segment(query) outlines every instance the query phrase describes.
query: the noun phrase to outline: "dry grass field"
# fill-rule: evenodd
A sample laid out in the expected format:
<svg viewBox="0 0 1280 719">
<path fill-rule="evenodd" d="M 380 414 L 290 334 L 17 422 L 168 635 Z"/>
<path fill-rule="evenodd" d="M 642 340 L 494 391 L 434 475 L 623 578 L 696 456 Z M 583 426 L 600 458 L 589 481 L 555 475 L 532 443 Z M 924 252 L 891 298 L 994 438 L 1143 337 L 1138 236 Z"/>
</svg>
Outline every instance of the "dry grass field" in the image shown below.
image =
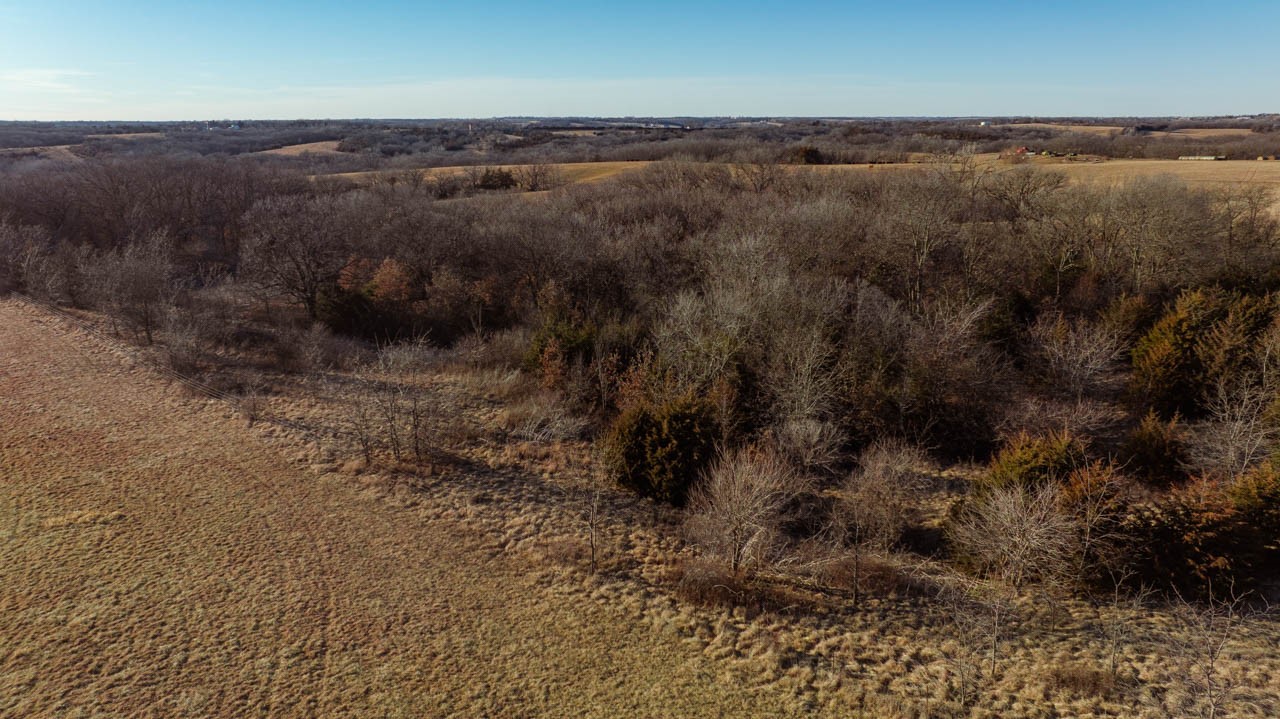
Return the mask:
<svg viewBox="0 0 1280 719">
<path fill-rule="evenodd" d="M 338 147 L 341 141 L 335 140 L 299 144 L 286 146 L 270 150 L 263 151 L 259 154 L 268 155 L 297 156 L 305 154 L 319 154 L 323 155 L 334 154 L 339 154 Z"/>
<path fill-rule="evenodd" d="M 1183 180 L 1191 185 L 1218 186 L 1225 184 L 1255 184 L 1280 189 L 1280 161 L 1189 161 L 1146 159 L 1121 159 L 1095 163 L 1074 162 L 1062 162 L 1046 165 L 1048 169 L 1064 173 L 1073 181 L 1118 182 L 1141 176 L 1171 175 Z"/>
<path fill-rule="evenodd" d="M 322 392 L 307 378 L 275 376 L 269 409 L 284 422 L 247 425 L 226 403 L 191 397 L 139 363 L 136 352 L 81 332 L 25 304 L 0 302 L 0 516 L 0 716 L 613 716 L 1140 717 L 1199 716 L 1206 709 L 1192 627 L 1166 611 L 1019 595 L 1002 598 L 995 672 L 989 671 L 990 615 L 965 604 L 937 601 L 947 577 L 925 564 L 910 581 L 895 580 L 856 607 L 845 597 L 794 587 L 776 596 L 764 612 L 695 605 L 678 598 L 675 568 L 689 558 L 670 512 L 656 512 L 624 492 L 605 490 L 601 572 L 590 575 L 584 564 L 583 507 L 594 472 L 587 442 L 521 438 L 522 417 L 548 412 L 515 376 L 440 364 L 399 376 L 328 376 Z M 450 433 L 447 458 L 424 474 L 381 465 L 366 468 L 350 450 L 315 441 L 336 429 L 344 393 L 362 384 L 406 379 L 434 396 Z M 1270 717 L 1280 712 L 1280 628 L 1270 619 L 1238 625 L 1211 675 L 1226 692 L 1217 716 Z"/>
<path fill-rule="evenodd" d="M 1245 137 L 1253 134 L 1251 129 L 1244 128 L 1185 128 L 1171 131 L 1156 131 L 1147 133 L 1147 137 L 1178 137 L 1200 139 L 1210 139 L 1226 137 Z M 1119 126 L 1066 124 L 1051 123 L 1015 123 L 1003 127 L 1020 127 L 1049 129 L 1086 134 L 1106 136 L 1122 132 L 1126 128 Z"/>
<path fill-rule="evenodd" d="M 568 184 L 589 183 L 609 179 L 625 173 L 641 169 L 652 163 L 645 161 L 614 161 L 610 162 L 555 163 L 547 165 L 558 173 Z M 378 179 L 402 174 L 407 171 L 372 171 L 368 172 L 339 173 L 329 176 L 349 180 L 359 183 L 369 183 Z M 463 174 L 474 171 L 483 171 L 487 166 L 450 166 L 420 170 L 424 177 L 440 177 Z M 494 168 L 517 170 L 525 166 L 515 165 L 495 165 Z"/>
<path fill-rule="evenodd" d="M 34 154 L 44 159 L 52 160 L 60 162 L 78 162 L 82 159 L 71 150 L 77 145 L 52 145 L 44 146 L 0 149 L 0 155 L 29 155 Z"/>
<path fill-rule="evenodd" d="M 1122 131 L 1124 128 L 1117 126 L 1061 124 L 1053 123 L 1015 123 L 1002 126 L 1009 127 L 1018 127 L 1048 129 L 1087 134 L 1108 135 Z"/>
<path fill-rule="evenodd" d="M 0 156 L 7 155 L 27 155 L 34 154 L 44 159 L 60 162 L 79 162 L 83 159 L 74 151 L 83 146 L 78 144 L 74 145 L 55 145 L 0 149 Z M 157 132 L 153 133 L 99 134 L 84 136 L 88 139 L 130 140 L 160 138 L 164 137 L 164 133 Z"/>
<path fill-rule="evenodd" d="M 86 137 L 93 139 L 113 139 L 117 140 L 130 139 L 156 139 L 165 137 L 165 133 L 161 132 L 143 132 L 139 133 L 100 134 L 87 135 Z"/>
<path fill-rule="evenodd" d="M 678 637 L 653 632 L 628 609 L 555 587 L 519 553 L 507 554 L 460 518 L 435 517 L 431 522 L 380 501 L 343 477 L 323 475 L 291 462 L 221 406 L 183 397 L 118 355 L 13 303 L 0 304 L 0 569 L 0 716 L 176 716 L 780 716 L 797 709 L 785 696 L 749 692 L 726 678 L 714 660 Z"/>
</svg>

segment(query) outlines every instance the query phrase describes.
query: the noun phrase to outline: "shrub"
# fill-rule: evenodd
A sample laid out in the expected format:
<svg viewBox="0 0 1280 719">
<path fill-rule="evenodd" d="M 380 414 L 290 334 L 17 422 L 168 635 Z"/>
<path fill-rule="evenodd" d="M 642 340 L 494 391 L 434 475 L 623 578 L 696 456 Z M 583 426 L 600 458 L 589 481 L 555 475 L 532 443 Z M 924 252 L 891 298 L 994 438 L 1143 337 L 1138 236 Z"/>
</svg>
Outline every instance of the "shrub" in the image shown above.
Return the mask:
<svg viewBox="0 0 1280 719">
<path fill-rule="evenodd" d="M 922 477 L 930 470 L 929 458 L 918 447 L 895 441 L 880 441 L 868 448 L 859 459 L 859 467 L 841 485 L 841 500 L 837 507 L 840 522 L 849 538 L 856 543 L 887 550 L 897 544 L 909 524 L 912 495 L 920 490 Z"/>
<path fill-rule="evenodd" d="M 1252 536 L 1242 514 L 1221 487 L 1204 481 L 1175 489 L 1156 502 L 1135 507 L 1119 528 L 1118 533 L 1129 581 L 1135 585 L 1163 588 L 1186 598 L 1205 598 L 1213 588 L 1233 587 L 1239 591 L 1247 591 L 1256 579 L 1256 563 L 1258 548 L 1252 545 Z"/>
<path fill-rule="evenodd" d="M 704 400 L 686 396 L 657 405 L 642 403 L 627 409 L 614 422 L 602 440 L 603 455 L 607 466 L 620 485 L 642 495 L 677 506 L 684 506 L 694 481 L 714 456 L 715 444 L 720 432 L 714 408 Z"/>
<path fill-rule="evenodd" d="M 1274 577 L 1280 570 L 1280 471 L 1273 462 L 1268 461 L 1239 477 L 1227 488 L 1227 493 L 1244 526 L 1252 536 L 1247 540 L 1259 553 L 1260 570 Z"/>
<path fill-rule="evenodd" d="M 1166 417 L 1178 414 L 1188 417 L 1199 417 L 1208 391 L 1223 383 L 1235 383 L 1244 377 L 1254 364 L 1254 349 L 1258 340 L 1271 323 L 1274 313 L 1271 300 L 1215 290 L 1200 290 L 1182 292 L 1171 309 L 1137 342 L 1132 357 L 1134 371 L 1129 391 Z"/>
<path fill-rule="evenodd" d="M 555 282 L 549 282 L 538 291 L 536 298 L 538 319 L 536 323 L 537 328 L 531 337 L 523 358 L 523 368 L 534 373 L 543 371 L 543 363 L 549 347 L 566 363 L 587 363 L 591 361 L 597 335 L 595 326 L 584 321 L 580 313 L 572 306 L 571 299 L 565 290 Z"/>
<path fill-rule="evenodd" d="M 1036 486 L 1013 483 L 994 487 L 966 503 L 949 524 L 948 535 L 960 563 L 980 573 L 996 577 L 1016 587 L 1035 581 L 1055 581 L 1063 578 L 1073 569 L 1072 560 L 1078 548 L 1079 537 L 1073 518 L 1061 508 L 1060 491 L 1052 483 Z"/>
<path fill-rule="evenodd" d="M 1062 482 L 1075 470 L 1086 465 L 1085 444 L 1067 432 L 1056 432 L 1044 436 L 1018 435 L 1003 447 L 992 461 L 986 473 L 980 478 L 978 488 L 984 490 L 1011 487 L 1035 488 Z"/>
<path fill-rule="evenodd" d="M 513 188 L 518 185 L 517 179 L 511 171 L 504 168 L 485 168 L 474 181 L 475 187 L 480 190 L 503 190 Z"/>
<path fill-rule="evenodd" d="M 676 586 L 676 593 L 684 601 L 703 606 L 734 606 L 744 603 L 748 599 L 749 587 L 745 579 L 729 570 L 723 563 L 702 559 L 697 559 L 688 562 L 681 567 Z"/>
<path fill-rule="evenodd" d="M 1086 586 L 1103 586 L 1109 583 L 1107 578 L 1116 566 L 1116 532 L 1127 511 L 1128 481 L 1113 464 L 1095 462 L 1073 472 L 1065 481 L 1058 496 L 1059 507 L 1071 517 L 1078 541 L 1072 569 L 1075 580 Z"/>
<path fill-rule="evenodd" d="M 1130 474 L 1149 486 L 1165 488 L 1186 478 L 1183 466 L 1188 462 L 1178 416 L 1166 422 L 1150 409 L 1139 424 L 1129 434 L 1121 450 L 1121 456 Z"/>
</svg>

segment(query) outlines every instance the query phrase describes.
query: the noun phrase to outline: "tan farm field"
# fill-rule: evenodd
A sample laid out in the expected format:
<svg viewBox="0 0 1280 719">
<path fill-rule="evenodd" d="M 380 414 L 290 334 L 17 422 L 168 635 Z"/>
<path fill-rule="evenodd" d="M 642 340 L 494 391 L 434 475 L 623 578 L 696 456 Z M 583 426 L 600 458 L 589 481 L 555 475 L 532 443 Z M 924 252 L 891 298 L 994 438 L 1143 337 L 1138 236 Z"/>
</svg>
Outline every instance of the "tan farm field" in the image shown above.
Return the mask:
<svg viewBox="0 0 1280 719">
<path fill-rule="evenodd" d="M 91 139 L 113 139 L 117 140 L 134 139 L 152 139 L 165 137 L 165 133 L 161 132 L 142 132 L 140 133 L 97 134 L 85 136 Z"/>
<path fill-rule="evenodd" d="M 266 150 L 259 153 L 265 155 L 296 156 L 307 154 L 318 154 L 322 155 L 335 154 L 340 154 L 338 148 L 340 141 L 335 140 L 290 145 L 270 150 Z"/>
<path fill-rule="evenodd" d="M 0 149 L 0 155 L 26 155 L 35 154 L 45 159 L 61 162 L 80 162 L 81 158 L 71 150 L 78 145 L 54 145 L 50 146 L 41 146 L 18 148 L 10 148 Z"/>
<path fill-rule="evenodd" d="M 1200 139 L 1210 139 L 1228 137 L 1244 137 L 1253 134 L 1252 130 L 1245 128 L 1183 128 L 1178 130 L 1166 131 L 1156 131 L 1145 134 L 1149 137 L 1178 137 Z M 1119 126 L 1071 124 L 1058 123 L 1016 123 L 998 126 L 1003 127 L 1022 127 L 1048 129 L 1069 132 L 1106 136 L 1122 132 L 1126 128 Z"/>
<path fill-rule="evenodd" d="M 1232 184 L 1249 185 L 1260 185 L 1280 189 L 1280 161 L 1233 160 L 1215 161 L 1191 161 L 1148 159 L 1120 159 L 1100 162 L 1059 162 L 1043 166 L 1048 169 L 1066 174 L 1069 179 L 1076 181 L 1122 182 L 1135 177 L 1169 175 L 1179 178 L 1192 185 L 1209 186 L 1219 186 Z"/>
</svg>

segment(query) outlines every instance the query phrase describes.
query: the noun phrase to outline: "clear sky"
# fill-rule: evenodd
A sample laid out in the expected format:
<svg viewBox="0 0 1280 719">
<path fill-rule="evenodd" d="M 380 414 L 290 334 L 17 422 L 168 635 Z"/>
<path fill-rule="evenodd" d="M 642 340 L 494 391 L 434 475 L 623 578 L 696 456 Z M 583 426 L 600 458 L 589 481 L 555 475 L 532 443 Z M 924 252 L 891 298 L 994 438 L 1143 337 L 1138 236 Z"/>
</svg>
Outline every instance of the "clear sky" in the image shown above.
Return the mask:
<svg viewBox="0 0 1280 719">
<path fill-rule="evenodd" d="M 1054 0 L 945 2 L 938 0 L 739 2 L 418 1 L 296 0 L 161 2 L 150 0 L 0 0 L 0 119 L 153 119 L 408 117 L 758 115 L 823 116 L 946 115 L 1196 115 L 1280 112 L 1280 0 L 1222 0 L 1218 2 Z"/>
</svg>

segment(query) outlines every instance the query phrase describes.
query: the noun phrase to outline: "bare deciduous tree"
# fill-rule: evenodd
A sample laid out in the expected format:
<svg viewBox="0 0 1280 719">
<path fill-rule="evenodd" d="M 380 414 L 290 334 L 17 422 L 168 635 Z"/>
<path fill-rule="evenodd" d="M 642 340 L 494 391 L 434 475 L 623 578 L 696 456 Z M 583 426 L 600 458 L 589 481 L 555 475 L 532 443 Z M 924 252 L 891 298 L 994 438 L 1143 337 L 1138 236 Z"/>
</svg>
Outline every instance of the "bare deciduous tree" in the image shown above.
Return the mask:
<svg viewBox="0 0 1280 719">
<path fill-rule="evenodd" d="M 1230 477 L 1239 475 L 1271 454 L 1280 440 L 1280 430 L 1268 413 L 1275 394 L 1262 384 L 1243 382 L 1232 384 L 1220 382 L 1207 404 L 1208 419 L 1193 426 L 1187 443 L 1188 463 L 1193 470 Z"/>
<path fill-rule="evenodd" d="M 948 657 L 955 675 L 959 702 L 964 707 L 972 706 L 985 685 L 995 681 L 999 667 L 1001 643 L 1010 631 L 1010 625 L 1018 618 L 1008 589 L 987 587 L 972 581 L 963 581 L 942 586 L 938 596 L 939 604 L 958 634 L 960 651 Z"/>
<path fill-rule="evenodd" d="M 900 442 L 884 441 L 874 445 L 862 454 L 858 468 L 843 482 L 838 508 L 840 525 L 851 544 L 853 555 L 853 578 L 854 604 L 859 602 L 862 556 L 865 550 L 888 550 L 898 541 L 907 524 L 911 496 L 919 489 L 921 471 L 927 468 L 929 463 L 923 452 L 917 448 Z"/>
<path fill-rule="evenodd" d="M 143 239 L 128 243 L 116 252 L 108 253 L 100 258 L 91 280 L 92 288 L 91 295 L 115 317 L 124 318 L 150 344 L 153 340 L 153 334 L 172 302 L 175 293 L 171 238 L 167 234 L 156 232 Z"/>
<path fill-rule="evenodd" d="M 688 521 L 690 532 L 710 553 L 726 560 L 735 574 L 748 564 L 761 562 L 767 557 L 784 509 L 804 490 L 804 482 L 783 459 L 770 452 L 749 448 L 725 454 L 716 462 L 695 490 L 692 499 L 692 514 Z"/>
<path fill-rule="evenodd" d="M 1124 349 L 1124 339 L 1116 329 L 1100 324 L 1091 324 L 1083 321 L 1069 322 L 1058 313 L 1041 317 L 1031 329 L 1031 335 L 1044 377 L 1056 389 L 1069 396 L 1079 398 L 1108 386 L 1115 377 L 1116 363 Z"/>
<path fill-rule="evenodd" d="M 322 291 L 336 281 L 341 270 L 350 256 L 354 229 L 347 220 L 339 200 L 329 197 L 286 196 L 262 201 L 256 205 L 248 217 L 249 235 L 242 247 L 242 265 L 247 275 L 264 288 L 283 294 L 302 305 L 312 319 L 317 318 Z"/>
<path fill-rule="evenodd" d="M 951 528 L 951 537 L 957 548 L 981 570 L 1017 587 L 1036 581 L 1055 581 L 1072 569 L 1072 560 L 1078 550 L 1078 529 L 1072 518 L 1060 509 L 1059 491 L 1050 484 L 1040 488 L 1013 486 L 992 489 L 974 497 Z"/>
<path fill-rule="evenodd" d="M 1181 629 L 1173 635 L 1174 655 L 1182 661 L 1182 669 L 1187 685 L 1197 700 L 1196 706 L 1181 708 L 1191 710 L 1208 719 L 1229 715 L 1229 708 L 1237 692 L 1238 684 L 1223 661 L 1230 644 L 1237 640 L 1251 613 L 1244 596 L 1238 594 L 1232 589 L 1215 594 L 1211 587 L 1207 600 L 1196 602 L 1180 598 L 1175 608 Z"/>
</svg>

